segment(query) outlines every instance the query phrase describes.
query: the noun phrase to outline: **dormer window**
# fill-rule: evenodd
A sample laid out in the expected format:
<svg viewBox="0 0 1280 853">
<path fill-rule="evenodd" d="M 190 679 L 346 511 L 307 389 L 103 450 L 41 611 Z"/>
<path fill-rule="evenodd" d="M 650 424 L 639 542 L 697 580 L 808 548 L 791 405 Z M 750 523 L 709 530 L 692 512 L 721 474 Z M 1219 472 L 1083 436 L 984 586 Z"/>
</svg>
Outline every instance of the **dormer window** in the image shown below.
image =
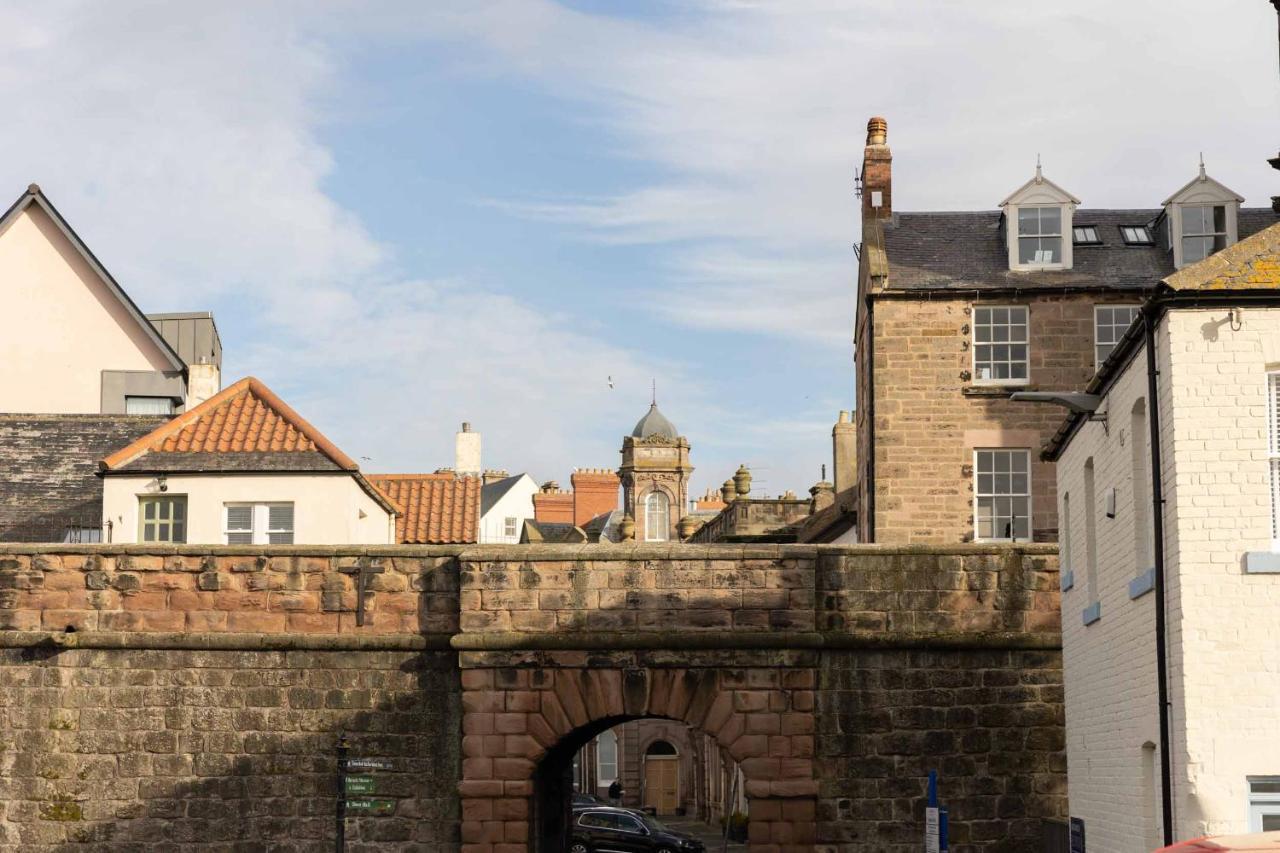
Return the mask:
<svg viewBox="0 0 1280 853">
<path fill-rule="evenodd" d="M 1226 205 L 1187 205 L 1182 208 L 1182 264 L 1194 263 L 1226 247 L 1227 243 L 1226 218 Z"/>
<path fill-rule="evenodd" d="M 1030 266 L 1060 265 L 1062 256 L 1062 212 L 1060 207 L 1036 206 L 1038 207 L 1019 207 L 1018 212 L 1018 230 L 1019 264 Z"/>
<path fill-rule="evenodd" d="M 1175 269 L 1200 261 L 1234 244 L 1237 240 L 1237 221 L 1239 206 L 1243 199 L 1234 192 L 1207 175 L 1202 162 L 1199 175 L 1163 203 L 1165 211 L 1161 243 L 1172 253 Z"/>
<path fill-rule="evenodd" d="M 1073 230 L 1072 215 L 1080 201 L 1044 177 L 1038 165 L 1035 176 L 1001 203 L 1003 213 L 1002 228 L 1008 253 L 1010 269 L 1016 271 L 1066 270 L 1072 268 L 1072 245 L 1078 242 L 1091 243 L 1097 241 L 1097 231 L 1089 225 Z"/>
</svg>

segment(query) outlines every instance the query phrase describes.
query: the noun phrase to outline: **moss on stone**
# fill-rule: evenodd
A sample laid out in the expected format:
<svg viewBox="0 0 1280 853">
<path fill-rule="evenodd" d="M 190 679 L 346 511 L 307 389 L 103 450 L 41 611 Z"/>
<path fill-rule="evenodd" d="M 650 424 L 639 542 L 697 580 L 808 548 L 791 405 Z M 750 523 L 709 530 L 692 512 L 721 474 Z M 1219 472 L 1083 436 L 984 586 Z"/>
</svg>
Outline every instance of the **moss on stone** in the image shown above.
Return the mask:
<svg viewBox="0 0 1280 853">
<path fill-rule="evenodd" d="M 65 795 L 57 795 L 51 800 L 40 804 L 39 809 L 40 819 L 44 820 L 64 822 L 79 821 L 83 819 L 82 809 L 81 805 Z"/>
</svg>

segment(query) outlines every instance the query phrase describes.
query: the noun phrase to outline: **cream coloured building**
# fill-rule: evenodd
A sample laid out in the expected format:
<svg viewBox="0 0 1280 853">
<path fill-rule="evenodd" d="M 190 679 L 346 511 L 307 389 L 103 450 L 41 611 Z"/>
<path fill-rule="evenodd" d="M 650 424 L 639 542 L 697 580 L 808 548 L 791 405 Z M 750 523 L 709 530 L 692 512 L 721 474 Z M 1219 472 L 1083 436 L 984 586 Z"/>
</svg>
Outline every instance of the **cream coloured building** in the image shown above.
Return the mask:
<svg viewBox="0 0 1280 853">
<path fill-rule="evenodd" d="M 1045 460 L 1057 462 L 1070 813 L 1084 821 L 1089 850 L 1148 851 L 1165 843 L 1166 814 L 1173 839 L 1280 828 L 1280 223 L 1165 278 L 1083 394 L 1067 400 L 1076 409 L 1044 451 Z M 1163 679 L 1157 628 L 1162 603 L 1165 628 Z M 1161 732 L 1161 680 L 1169 698 L 1166 731 Z"/>
<path fill-rule="evenodd" d="M 237 382 L 200 405 L 166 423 L 102 460 L 104 526 L 109 541 L 214 544 L 394 544 L 397 506 L 361 474 L 357 464 L 254 377 Z"/>
</svg>

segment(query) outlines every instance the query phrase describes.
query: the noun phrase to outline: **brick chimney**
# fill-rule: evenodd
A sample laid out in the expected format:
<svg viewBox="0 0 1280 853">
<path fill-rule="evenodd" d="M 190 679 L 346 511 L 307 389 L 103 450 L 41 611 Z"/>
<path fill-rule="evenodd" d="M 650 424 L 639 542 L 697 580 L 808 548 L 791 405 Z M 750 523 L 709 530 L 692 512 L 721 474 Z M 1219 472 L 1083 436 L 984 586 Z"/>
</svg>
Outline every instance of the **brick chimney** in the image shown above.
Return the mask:
<svg viewBox="0 0 1280 853">
<path fill-rule="evenodd" d="M 892 155 L 887 143 L 887 121 L 881 117 L 873 117 L 868 121 L 866 145 L 862 169 L 862 214 L 864 223 L 875 218 L 888 218 L 892 212 L 891 169 Z"/>
<path fill-rule="evenodd" d="M 616 472 L 606 469 L 576 469 L 571 476 L 571 482 L 573 493 L 573 523 L 580 526 L 600 515 L 617 509 L 619 504 L 620 479 Z"/>
<path fill-rule="evenodd" d="M 834 490 L 837 495 L 853 486 L 856 476 L 856 428 L 849 411 L 840 411 L 837 421 L 833 427 L 832 433 L 833 443 Z"/>
<path fill-rule="evenodd" d="M 558 482 L 548 480 L 532 498 L 535 520 L 539 522 L 574 523 L 574 506 L 573 495 L 568 491 L 560 489 Z"/>
</svg>

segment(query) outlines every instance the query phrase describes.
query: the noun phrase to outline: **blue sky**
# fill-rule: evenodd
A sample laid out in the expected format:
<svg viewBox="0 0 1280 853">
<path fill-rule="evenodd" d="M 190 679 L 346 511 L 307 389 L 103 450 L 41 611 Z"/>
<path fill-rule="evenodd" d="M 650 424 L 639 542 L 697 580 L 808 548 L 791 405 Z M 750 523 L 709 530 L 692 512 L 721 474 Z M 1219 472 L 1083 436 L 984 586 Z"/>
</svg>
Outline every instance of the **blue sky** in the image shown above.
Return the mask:
<svg viewBox="0 0 1280 853">
<path fill-rule="evenodd" d="M 869 115 L 886 115 L 895 159 L 895 201 L 902 209 L 989 209 L 1030 175 L 1039 152 L 1047 175 L 1093 206 L 1154 206 L 1193 175 L 1202 150 L 1210 173 L 1260 206 L 1280 185 L 1264 162 L 1280 142 L 1274 11 L 1260 0 L 1221 0 L 1210 19 L 1196 0 L 1080 0 L 1072 4 L 739 0 L 636 4 L 508 0 L 462 3 L 99 4 L 73 1 L 0 8 L 0 29 L 12 35 L 0 56 L 0 94 L 21 131 L 0 138 L 0 189 L 38 181 L 145 310 L 215 310 L 224 343 L 227 381 L 252 373 L 271 385 L 371 471 L 431 470 L 451 463 L 453 432 L 466 419 L 485 435 L 485 463 L 564 482 L 573 466 L 614 466 L 621 437 L 645 411 L 653 378 L 662 408 L 693 444 L 695 492 L 720 483 L 745 461 L 766 493 L 808 489 L 830 457 L 830 423 L 853 402 L 852 338 L 857 220 L 852 184 Z"/>
</svg>

